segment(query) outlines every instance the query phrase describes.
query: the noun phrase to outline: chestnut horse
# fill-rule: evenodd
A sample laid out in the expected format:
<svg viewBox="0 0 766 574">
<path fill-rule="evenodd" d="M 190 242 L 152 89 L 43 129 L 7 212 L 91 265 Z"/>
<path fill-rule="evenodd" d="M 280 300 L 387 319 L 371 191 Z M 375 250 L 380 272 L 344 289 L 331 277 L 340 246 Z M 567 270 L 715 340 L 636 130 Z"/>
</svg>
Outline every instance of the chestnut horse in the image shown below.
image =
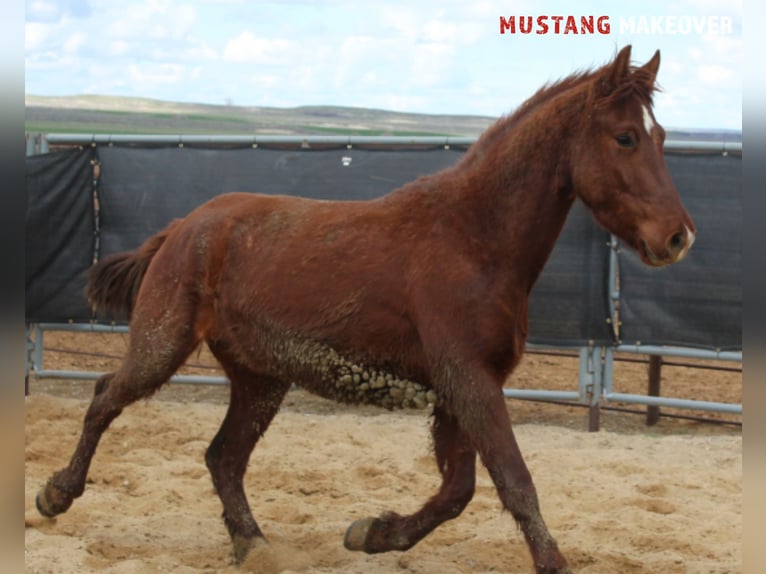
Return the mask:
<svg viewBox="0 0 766 574">
<path fill-rule="evenodd" d="M 265 539 L 251 512 L 242 482 L 252 450 L 271 422 L 292 382 L 324 397 L 346 402 L 377 404 L 388 408 L 432 405 L 435 458 L 442 481 L 440 489 L 413 515 L 390 513 L 353 522 L 345 535 L 345 548 L 372 553 L 407 550 L 448 519 L 457 518 L 474 495 L 476 454 L 488 470 L 504 508 L 510 511 L 524 535 L 537 573 L 571 572 L 540 514 L 536 491 L 512 430 L 502 386 L 522 356 L 526 340 L 528 298 L 576 198 L 584 201 L 598 222 L 637 251 L 646 265 L 659 266 L 680 261 L 693 243 L 695 228 L 670 179 L 663 158 L 664 130 L 655 121 L 651 107 L 660 52 L 641 67 L 630 65 L 630 45 L 603 67 L 571 76 L 541 89 L 516 111 L 490 127 L 454 166 L 410 183 L 377 200 L 333 202 L 239 193 L 220 195 L 164 229 L 133 252 L 109 256 L 90 269 L 88 298 L 97 309 L 127 312 L 132 319 L 129 352 L 118 370 L 100 378 L 69 466 L 54 474 L 36 498 L 39 511 L 49 518 L 65 511 L 83 492 L 89 466 L 101 435 L 126 406 L 155 392 L 202 342 L 206 342 L 231 381 L 231 399 L 225 419 L 205 454 L 238 562 Z"/>
</svg>

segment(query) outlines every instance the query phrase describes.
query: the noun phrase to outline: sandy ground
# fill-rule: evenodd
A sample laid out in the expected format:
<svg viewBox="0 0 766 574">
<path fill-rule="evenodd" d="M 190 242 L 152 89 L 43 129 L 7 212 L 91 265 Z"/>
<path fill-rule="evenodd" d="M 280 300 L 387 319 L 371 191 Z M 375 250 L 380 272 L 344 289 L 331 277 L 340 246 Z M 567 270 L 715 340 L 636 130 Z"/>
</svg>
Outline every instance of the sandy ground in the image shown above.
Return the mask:
<svg viewBox="0 0 766 574">
<path fill-rule="evenodd" d="M 93 382 L 32 380 L 26 403 L 25 520 L 27 573 L 257 572 L 379 573 L 400 572 L 432 573 L 532 572 L 531 563 L 522 537 L 510 516 L 502 511 L 491 481 L 481 467 L 475 498 L 459 518 L 443 525 L 410 552 L 370 556 L 343 550 L 342 535 L 354 519 L 391 510 L 406 513 L 416 510 L 438 488 L 438 477 L 431 453 L 427 412 L 397 412 L 338 406 L 295 389 L 289 393 L 281 411 L 253 455 L 245 484 L 255 515 L 272 545 L 253 553 L 242 567 L 232 566 L 229 538 L 220 518 L 221 508 L 203 461 L 204 452 L 225 413 L 226 387 L 169 385 L 152 399 L 130 406 L 105 434 L 93 462 L 85 494 L 66 513 L 51 521 L 39 516 L 33 498 L 50 474 L 65 465 L 77 439 Z M 740 427 L 669 419 L 648 429 L 639 415 L 605 411 L 600 432 L 588 434 L 584 409 L 509 400 L 515 430 L 538 489 L 544 517 L 576 573 L 734 573 L 742 571 L 742 438 Z M 663 377 L 664 393 L 708 400 L 741 401 L 741 374 L 666 366 Z M 46 361 L 47 368 L 111 368 L 125 338 L 98 338 L 96 344 L 68 335 L 46 338 L 47 347 L 98 350 L 106 354 L 95 356 L 54 351 Z M 514 380 L 514 386 L 574 387 L 578 365 L 574 359 L 527 355 Z M 620 391 L 645 389 L 646 365 L 626 364 L 619 369 Z M 194 358 L 201 370 L 207 361 L 203 353 Z"/>
</svg>

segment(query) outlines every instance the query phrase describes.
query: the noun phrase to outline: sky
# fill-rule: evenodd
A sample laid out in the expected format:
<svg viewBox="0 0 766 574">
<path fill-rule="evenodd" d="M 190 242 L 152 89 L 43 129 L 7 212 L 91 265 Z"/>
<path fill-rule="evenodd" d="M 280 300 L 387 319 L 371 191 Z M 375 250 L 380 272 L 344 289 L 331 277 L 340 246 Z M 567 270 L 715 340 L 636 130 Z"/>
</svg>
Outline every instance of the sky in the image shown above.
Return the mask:
<svg viewBox="0 0 766 574">
<path fill-rule="evenodd" d="M 144 97 L 172 101 L 253 106 L 343 105 L 409 112 L 498 116 L 510 112 L 545 83 L 608 62 L 623 45 L 632 44 L 635 63 L 643 64 L 660 48 L 661 62 L 658 80 L 662 90 L 655 98 L 655 117 L 667 128 L 706 128 L 741 129 L 743 67 L 742 0 L 604 0 L 575 2 L 560 0 L 386 1 L 324 0 L 27 0 L 25 23 L 25 93 L 43 96 L 91 94 Z M 580 17 L 593 17 L 594 33 L 580 32 Z M 574 16 L 579 33 L 564 33 L 567 16 Z M 516 29 L 501 34 L 501 16 L 508 23 L 513 15 Z M 533 16 L 531 33 L 521 33 L 521 24 Z M 610 25 L 598 32 L 598 18 Z M 554 16 L 563 16 L 556 34 Z"/>
</svg>

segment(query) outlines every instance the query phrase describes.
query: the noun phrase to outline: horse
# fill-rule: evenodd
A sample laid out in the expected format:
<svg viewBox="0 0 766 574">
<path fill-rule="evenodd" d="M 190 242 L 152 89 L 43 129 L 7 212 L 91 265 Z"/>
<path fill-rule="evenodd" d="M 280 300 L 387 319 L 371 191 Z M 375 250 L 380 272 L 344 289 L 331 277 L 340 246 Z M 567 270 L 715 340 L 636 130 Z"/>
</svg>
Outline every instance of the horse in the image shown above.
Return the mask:
<svg viewBox="0 0 766 574">
<path fill-rule="evenodd" d="M 663 158 L 664 131 L 654 118 L 652 102 L 660 60 L 659 50 L 644 66 L 633 65 L 627 45 L 608 63 L 543 86 L 519 108 L 490 126 L 455 164 L 435 174 L 423 176 L 379 198 L 362 201 L 324 201 L 240 192 L 220 195 L 173 222 L 134 251 L 105 256 L 88 271 L 87 296 L 96 311 L 128 314 L 131 334 L 127 353 L 119 369 L 98 379 L 71 462 L 50 478 L 36 497 L 37 509 L 48 518 L 64 512 L 83 493 L 89 466 L 101 435 L 126 406 L 157 391 L 204 341 L 230 380 L 230 401 L 225 417 L 205 456 L 238 564 L 266 539 L 252 513 L 242 482 L 251 454 L 293 383 L 319 395 L 347 403 L 368 403 L 391 409 L 431 406 L 434 457 L 442 485 L 413 515 L 388 512 L 352 522 L 343 538 L 346 549 L 371 553 L 408 550 L 441 524 L 460 515 L 474 495 L 477 456 L 488 470 L 504 509 L 510 512 L 525 538 L 537 574 L 572 572 L 541 515 L 537 492 L 513 432 L 502 386 L 522 358 L 528 331 L 528 298 L 576 198 L 584 202 L 597 222 L 638 252 L 644 263 L 655 268 L 682 260 L 693 244 L 696 229 L 671 180 Z"/>
</svg>

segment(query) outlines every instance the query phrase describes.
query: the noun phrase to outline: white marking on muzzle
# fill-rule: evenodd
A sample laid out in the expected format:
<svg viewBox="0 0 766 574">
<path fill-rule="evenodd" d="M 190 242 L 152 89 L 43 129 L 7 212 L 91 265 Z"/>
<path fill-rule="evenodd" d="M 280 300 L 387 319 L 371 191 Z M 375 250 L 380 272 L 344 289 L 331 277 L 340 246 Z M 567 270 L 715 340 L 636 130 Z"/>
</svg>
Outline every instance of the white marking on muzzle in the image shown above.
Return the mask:
<svg viewBox="0 0 766 574">
<path fill-rule="evenodd" d="M 684 247 L 677 257 L 676 261 L 679 261 L 683 259 L 691 248 L 695 240 L 696 236 L 688 227 L 689 226 L 684 225 L 686 236 L 686 241 Z"/>
<path fill-rule="evenodd" d="M 691 248 L 696 238 L 696 234 L 690 230 L 687 226 L 684 225 L 686 232 L 687 242 L 686 247 L 687 251 Z"/>
<path fill-rule="evenodd" d="M 652 135 L 652 130 L 655 125 L 650 112 L 646 105 L 642 105 L 643 121 L 647 134 Z"/>
</svg>

